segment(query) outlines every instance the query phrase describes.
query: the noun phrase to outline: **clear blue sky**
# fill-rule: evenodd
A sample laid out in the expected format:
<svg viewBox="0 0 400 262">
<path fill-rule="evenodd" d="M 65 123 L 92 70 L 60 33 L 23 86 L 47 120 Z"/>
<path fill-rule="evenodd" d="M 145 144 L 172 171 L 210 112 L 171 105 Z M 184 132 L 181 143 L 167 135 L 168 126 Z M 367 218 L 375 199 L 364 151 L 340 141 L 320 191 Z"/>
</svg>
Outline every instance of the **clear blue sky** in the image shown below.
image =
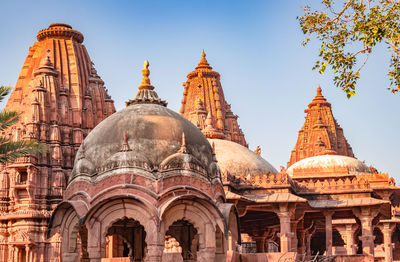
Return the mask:
<svg viewBox="0 0 400 262">
<path fill-rule="evenodd" d="M 348 100 L 340 89 L 334 88 L 329 73 L 323 76 L 311 70 L 317 55 L 318 42 L 314 41 L 307 48 L 300 45 L 303 38 L 296 17 L 302 14 L 302 6 L 316 1 L 297 0 L 275 1 L 160 1 L 21 1 L 3 0 L 1 4 L 2 20 L 0 24 L 0 84 L 15 84 L 29 48 L 35 40 L 38 31 L 55 22 L 66 22 L 84 34 L 86 46 L 99 74 L 104 80 L 115 103 L 117 110 L 123 108 L 125 101 L 134 97 L 141 80 L 141 70 L 144 59 L 150 60 L 151 79 L 160 97 L 167 100 L 171 109 L 178 111 L 183 91 L 182 83 L 200 60 L 201 49 L 205 49 L 208 61 L 220 75 L 226 98 L 232 105 L 233 112 L 239 116 L 239 123 L 252 150 L 259 144 L 262 149 L 262 156 L 279 169 L 279 165 L 285 165 L 296 142 L 298 131 L 304 123 L 304 110 L 315 94 L 315 89 L 320 84 L 327 99 L 332 103 L 333 111 L 357 157 L 373 165 L 381 172 L 388 172 L 400 184 L 400 141 L 399 137 L 400 123 L 400 95 L 392 95 L 386 89 L 389 83 L 386 73 L 389 57 L 383 48 L 374 51 L 367 65 L 363 70 L 356 97 Z"/>
</svg>

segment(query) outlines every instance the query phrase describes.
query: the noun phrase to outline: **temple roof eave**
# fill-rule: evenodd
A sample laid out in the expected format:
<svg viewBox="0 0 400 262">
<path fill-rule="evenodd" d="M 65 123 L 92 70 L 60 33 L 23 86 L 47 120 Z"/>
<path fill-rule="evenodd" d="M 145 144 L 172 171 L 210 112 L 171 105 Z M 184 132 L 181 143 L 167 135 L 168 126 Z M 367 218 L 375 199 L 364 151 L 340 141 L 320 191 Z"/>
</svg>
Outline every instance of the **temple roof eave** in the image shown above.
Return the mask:
<svg viewBox="0 0 400 262">
<path fill-rule="evenodd" d="M 308 200 L 308 204 L 313 208 L 318 209 L 325 208 L 323 209 L 330 208 L 336 208 L 353 207 L 370 206 L 386 204 L 391 204 L 390 201 L 383 200 L 377 199 L 371 197 L 369 198 L 357 198 L 353 199 L 333 200 Z"/>
<path fill-rule="evenodd" d="M 307 199 L 298 196 L 290 193 L 277 193 L 258 195 L 245 195 L 245 196 L 234 193 L 229 191 L 226 194 L 227 199 L 234 200 L 242 200 L 250 202 L 262 204 L 265 203 L 306 203 Z"/>
</svg>

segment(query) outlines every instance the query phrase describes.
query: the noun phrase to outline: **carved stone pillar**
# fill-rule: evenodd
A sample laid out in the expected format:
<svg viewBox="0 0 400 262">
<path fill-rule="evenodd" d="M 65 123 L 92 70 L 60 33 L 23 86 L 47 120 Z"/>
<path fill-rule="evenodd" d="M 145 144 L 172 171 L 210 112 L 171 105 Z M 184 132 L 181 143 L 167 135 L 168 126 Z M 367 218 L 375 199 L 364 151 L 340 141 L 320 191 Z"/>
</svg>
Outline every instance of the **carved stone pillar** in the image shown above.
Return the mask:
<svg viewBox="0 0 400 262">
<path fill-rule="evenodd" d="M 25 247 L 26 255 L 25 253 L 26 258 L 25 259 L 26 262 L 30 262 L 29 255 L 30 257 L 30 249 L 29 245 L 26 245 Z"/>
<path fill-rule="evenodd" d="M 45 245 L 43 242 L 42 242 L 40 243 L 39 244 L 39 254 L 40 262 L 44 262 Z"/>
<path fill-rule="evenodd" d="M 291 247 L 290 251 L 295 252 L 297 252 L 298 242 L 297 233 L 297 229 L 298 221 L 295 220 L 294 222 L 292 219 L 291 224 Z"/>
<path fill-rule="evenodd" d="M 306 253 L 306 229 L 303 229 L 299 230 L 300 247 L 298 249 L 298 253 L 302 255 Z"/>
<path fill-rule="evenodd" d="M 356 254 L 356 247 L 354 239 L 354 234 L 358 227 L 358 225 L 355 219 L 341 219 L 337 220 L 334 220 L 334 228 L 337 229 L 342 238 L 345 243 L 345 246 L 347 255 L 352 255 Z"/>
<path fill-rule="evenodd" d="M 383 234 L 384 238 L 385 259 L 385 262 L 391 262 L 393 259 L 393 254 L 391 237 L 394 229 L 396 225 L 393 223 L 387 222 L 385 222 L 379 226 Z"/>
<path fill-rule="evenodd" d="M 163 252 L 164 246 L 160 245 L 148 245 L 147 248 L 147 257 L 146 261 L 151 262 L 161 262 L 161 260 Z"/>
<path fill-rule="evenodd" d="M 255 238 L 257 249 L 257 253 L 264 253 L 265 251 L 265 237 L 263 236 L 259 237 L 253 237 L 254 240 Z"/>
<path fill-rule="evenodd" d="M 18 247 L 16 246 L 14 246 L 14 254 L 13 261 L 15 262 L 19 262 L 19 252 L 20 254 Z"/>
<path fill-rule="evenodd" d="M 89 221 L 94 223 L 93 224 L 90 228 L 89 224 L 87 224 L 88 232 L 88 245 L 87 249 L 89 257 L 90 262 L 100 262 L 101 260 L 102 254 L 101 256 L 102 235 L 100 229 L 100 223 L 97 221 Z"/>
<path fill-rule="evenodd" d="M 365 254 L 372 255 L 373 257 L 374 253 L 374 240 L 372 222 L 379 212 L 379 208 L 373 207 L 362 207 L 358 208 L 353 208 L 353 214 L 359 218 L 361 223 L 362 235 L 359 237 L 362 242 L 363 252 Z"/>
<path fill-rule="evenodd" d="M 326 211 L 324 212 L 325 220 L 325 225 L 326 243 L 326 255 L 328 256 L 332 256 L 332 247 L 333 243 L 332 236 L 332 215 L 335 213 L 332 211 Z"/>
<path fill-rule="evenodd" d="M 315 232 L 317 228 L 313 220 L 313 223 L 309 226 L 305 232 L 306 250 L 306 258 L 310 258 L 311 256 L 311 239 Z"/>
<path fill-rule="evenodd" d="M 291 251 L 292 250 L 291 245 L 292 236 L 291 229 L 291 217 L 293 216 L 295 209 L 295 204 L 285 203 L 279 203 L 279 206 L 274 208 L 274 212 L 276 213 L 279 218 L 280 222 L 280 235 L 279 233 L 280 241 L 281 253 L 286 253 Z"/>
</svg>

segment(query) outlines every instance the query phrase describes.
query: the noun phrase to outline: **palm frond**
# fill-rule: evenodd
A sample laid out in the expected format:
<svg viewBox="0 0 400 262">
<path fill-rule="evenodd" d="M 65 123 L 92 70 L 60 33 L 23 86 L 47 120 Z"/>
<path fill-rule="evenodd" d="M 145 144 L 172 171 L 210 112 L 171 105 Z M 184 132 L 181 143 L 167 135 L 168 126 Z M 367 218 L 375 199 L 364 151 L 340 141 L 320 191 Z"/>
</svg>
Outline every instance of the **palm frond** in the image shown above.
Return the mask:
<svg viewBox="0 0 400 262">
<path fill-rule="evenodd" d="M 9 94 L 12 88 L 11 86 L 0 86 L 0 102 Z"/>
<path fill-rule="evenodd" d="M 29 155 L 39 153 L 43 153 L 47 151 L 46 145 L 45 145 L 34 140 L 27 140 L 13 141 L 6 139 L 2 138 L 0 141 L 0 163 L 3 164 L 9 161 L 14 160 L 25 155 Z"/>
<path fill-rule="evenodd" d="M 3 130 L 8 127 L 11 126 L 19 121 L 19 115 L 17 112 L 13 111 L 4 111 L 0 112 L 0 131 Z"/>
</svg>

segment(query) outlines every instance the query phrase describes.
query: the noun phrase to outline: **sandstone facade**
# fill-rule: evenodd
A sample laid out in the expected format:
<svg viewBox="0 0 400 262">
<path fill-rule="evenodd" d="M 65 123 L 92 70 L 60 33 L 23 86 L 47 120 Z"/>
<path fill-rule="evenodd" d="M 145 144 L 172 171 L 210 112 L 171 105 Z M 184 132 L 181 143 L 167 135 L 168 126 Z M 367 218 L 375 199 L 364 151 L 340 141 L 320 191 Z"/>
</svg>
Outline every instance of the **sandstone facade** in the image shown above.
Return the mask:
<svg viewBox="0 0 400 262">
<path fill-rule="evenodd" d="M 50 239 L 46 237 L 49 218 L 53 210 L 62 199 L 66 185 L 66 179 L 73 168 L 76 152 L 83 140 L 92 128 L 115 111 L 113 101 L 108 94 L 101 79 L 98 75 L 83 43 L 83 35 L 67 24 L 52 24 L 46 29 L 41 30 L 37 36 L 38 41 L 30 48 L 16 85 L 7 103 L 5 110 L 15 110 L 21 114 L 21 122 L 2 134 L 13 139 L 36 139 L 48 145 L 48 152 L 42 155 L 28 156 L 20 159 L 1 168 L 1 204 L 0 227 L 0 261 L 56 261 L 60 254 L 60 237 L 56 235 Z"/>
<path fill-rule="evenodd" d="M 5 108 L 22 112 L 21 123 L 2 134 L 17 139 L 37 139 L 48 145 L 49 153 L 42 155 L 25 157 L 1 168 L 0 261 L 203 261 L 293 261 L 297 259 L 310 259 L 318 254 L 336 261 L 400 261 L 400 214 L 399 210 L 400 192 L 392 178 L 357 159 L 341 128 L 334 117 L 331 105 L 323 95 L 320 87 L 306 110 L 307 115 L 286 168 L 275 169 L 269 162 L 261 157 L 261 149 L 249 150 L 243 133 L 224 95 L 219 73 L 212 69 L 203 50 L 200 62 L 184 84 L 182 104 L 179 114 L 167 108 L 167 102 L 159 98 L 150 80 L 149 63 L 145 63 L 142 80 L 135 98 L 127 101 L 126 108 L 115 113 L 114 106 L 83 45 L 83 35 L 66 24 L 53 24 L 38 33 L 38 42 L 31 47 L 17 84 Z"/>
</svg>

